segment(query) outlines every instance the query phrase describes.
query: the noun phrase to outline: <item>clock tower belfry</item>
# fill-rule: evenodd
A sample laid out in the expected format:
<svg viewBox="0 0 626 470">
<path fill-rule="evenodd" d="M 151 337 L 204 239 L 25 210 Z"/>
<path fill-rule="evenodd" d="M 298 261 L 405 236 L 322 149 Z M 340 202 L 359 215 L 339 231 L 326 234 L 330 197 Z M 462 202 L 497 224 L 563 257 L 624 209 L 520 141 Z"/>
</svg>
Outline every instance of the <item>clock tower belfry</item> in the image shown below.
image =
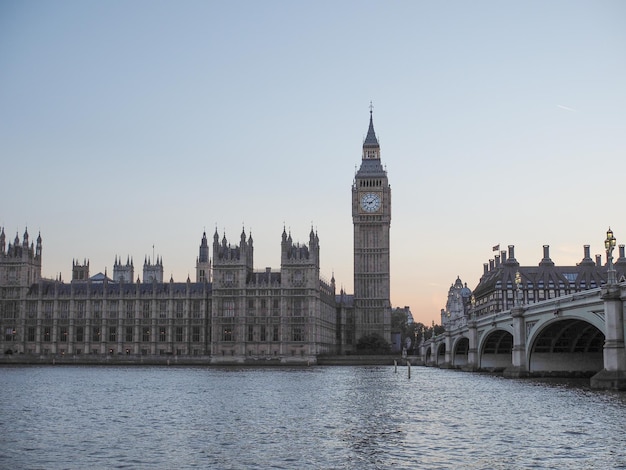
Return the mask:
<svg viewBox="0 0 626 470">
<path fill-rule="evenodd" d="M 370 107 L 370 118 L 368 131 L 363 145 L 361 166 L 356 173 L 352 187 L 352 202 L 354 261 L 354 322 L 355 344 L 362 337 L 376 332 L 390 343 L 391 339 L 390 265 L 390 244 L 391 192 L 386 171 L 381 164 L 379 143 L 374 130 L 372 112 Z"/>
</svg>

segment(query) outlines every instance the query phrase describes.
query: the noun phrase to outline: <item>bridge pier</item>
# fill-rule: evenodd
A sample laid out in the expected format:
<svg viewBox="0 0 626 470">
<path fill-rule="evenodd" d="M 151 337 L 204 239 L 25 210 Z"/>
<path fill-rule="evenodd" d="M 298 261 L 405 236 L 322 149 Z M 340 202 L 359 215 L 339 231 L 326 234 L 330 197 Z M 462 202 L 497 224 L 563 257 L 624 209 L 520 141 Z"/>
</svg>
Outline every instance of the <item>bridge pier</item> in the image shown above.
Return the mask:
<svg viewBox="0 0 626 470">
<path fill-rule="evenodd" d="M 528 376 L 528 371 L 526 365 L 526 332 L 525 321 L 523 316 L 524 312 L 524 307 L 517 305 L 511 309 L 511 315 L 513 322 L 513 336 L 512 359 L 512 366 L 505 369 L 503 373 L 504 377 L 516 378 Z"/>
<path fill-rule="evenodd" d="M 477 327 L 475 319 L 472 318 L 468 323 L 468 338 L 469 342 L 467 363 L 462 369 L 465 371 L 478 371 L 478 352 L 477 345 L 478 341 L 477 332 Z"/>
<path fill-rule="evenodd" d="M 435 365 L 442 369 L 449 369 L 453 367 L 452 360 L 452 353 L 450 345 L 451 343 L 451 334 L 448 330 L 443 333 L 443 350 L 444 354 L 442 355 L 439 354 L 439 350 L 441 346 L 438 345 L 436 348 L 438 352 L 437 353 Z M 440 357 L 443 356 L 443 362 L 440 362 Z"/>
<path fill-rule="evenodd" d="M 619 286 L 615 284 L 609 284 L 602 288 L 602 298 L 604 302 L 605 326 L 605 340 L 603 352 L 604 369 L 592 377 L 590 382 L 592 388 L 601 389 L 622 390 L 626 390 L 626 353 L 624 337 L 624 324 L 623 301 L 620 294 L 621 290 Z"/>
</svg>

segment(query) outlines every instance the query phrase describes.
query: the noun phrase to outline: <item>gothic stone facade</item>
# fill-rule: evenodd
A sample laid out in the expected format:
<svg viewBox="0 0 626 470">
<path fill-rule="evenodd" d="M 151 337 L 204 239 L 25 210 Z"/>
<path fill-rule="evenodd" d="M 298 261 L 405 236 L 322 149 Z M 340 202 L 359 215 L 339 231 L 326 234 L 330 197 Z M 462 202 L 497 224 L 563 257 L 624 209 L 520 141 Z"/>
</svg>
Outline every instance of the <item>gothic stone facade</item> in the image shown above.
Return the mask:
<svg viewBox="0 0 626 470">
<path fill-rule="evenodd" d="M 89 277 L 89 262 L 72 261 L 72 282 L 41 279 L 42 243 L 39 235 L 36 245 L 29 244 L 28 232 L 7 246 L 3 228 L 0 237 L 0 346 L 3 352 L 40 355 L 146 355 L 208 356 L 213 363 L 250 361 L 311 362 L 319 355 L 354 353 L 360 337 L 376 332 L 390 342 L 390 293 L 389 232 L 391 213 L 391 190 L 380 157 L 380 150 L 370 110 L 369 130 L 363 144 L 362 161 L 352 185 L 352 209 L 354 229 L 354 295 L 335 291 L 335 279 L 327 283 L 320 275 L 320 252 L 318 235 L 311 230 L 308 244 L 294 244 L 290 234 L 282 233 L 280 270 L 254 271 L 252 236 L 242 231 L 239 243 L 234 245 L 214 233 L 211 260 L 208 238 L 203 234 L 197 259 L 195 282 L 163 282 L 163 259 L 144 260 L 143 282 L 134 279 L 133 259 L 115 259 L 112 280 L 105 273 Z"/>
<path fill-rule="evenodd" d="M 212 356 L 212 362 L 227 362 L 247 360 L 314 361 L 317 355 L 335 353 L 336 317 L 335 285 L 321 279 L 319 273 L 319 238 L 311 231 L 308 245 L 294 244 L 290 235 L 283 231 L 281 247 L 281 271 L 253 271 L 253 239 L 242 232 L 239 245 L 232 246 L 215 232 L 213 247 L 213 282 L 158 282 L 152 276 L 143 282 L 114 281 L 105 276 L 88 277 L 88 264 L 73 264 L 75 278 L 69 283 L 41 279 L 41 237 L 36 248 L 28 247 L 26 234 L 21 245 L 18 240 L 6 249 L 0 246 L 0 272 L 2 351 L 40 355 L 175 355 Z"/>
</svg>

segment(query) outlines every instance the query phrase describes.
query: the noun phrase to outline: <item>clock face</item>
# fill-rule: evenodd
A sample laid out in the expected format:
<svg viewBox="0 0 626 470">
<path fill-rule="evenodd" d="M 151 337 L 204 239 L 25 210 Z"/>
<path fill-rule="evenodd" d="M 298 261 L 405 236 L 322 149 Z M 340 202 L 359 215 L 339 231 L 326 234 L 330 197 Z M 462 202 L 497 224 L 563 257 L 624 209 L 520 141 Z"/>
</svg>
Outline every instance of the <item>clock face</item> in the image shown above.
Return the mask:
<svg viewBox="0 0 626 470">
<path fill-rule="evenodd" d="M 379 195 L 375 193 L 366 193 L 361 196 L 360 204 L 361 202 L 361 207 L 364 211 L 369 212 L 375 212 L 379 210 L 381 204 L 381 200 Z"/>
</svg>

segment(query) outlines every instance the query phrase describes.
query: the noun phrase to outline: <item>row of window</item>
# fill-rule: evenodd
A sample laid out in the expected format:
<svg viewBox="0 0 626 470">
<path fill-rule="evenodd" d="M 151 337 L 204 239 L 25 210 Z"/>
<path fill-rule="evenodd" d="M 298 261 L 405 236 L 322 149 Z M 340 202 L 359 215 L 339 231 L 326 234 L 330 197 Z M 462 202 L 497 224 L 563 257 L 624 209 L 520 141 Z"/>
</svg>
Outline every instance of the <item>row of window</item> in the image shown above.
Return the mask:
<svg viewBox="0 0 626 470">
<path fill-rule="evenodd" d="M 495 290 L 489 295 L 476 300 L 476 314 L 483 315 L 497 312 L 511 308 L 514 304 L 517 294 L 517 290 Z M 525 303 L 533 303 L 556 298 L 577 292 L 576 291 L 552 289 L 544 290 L 522 290 L 523 297 L 522 301 Z"/>
<path fill-rule="evenodd" d="M 124 311 L 126 318 L 131 319 L 136 317 L 147 319 L 152 318 L 152 301 L 142 301 L 140 312 L 136 312 L 134 301 L 124 301 L 125 309 L 120 309 L 121 302 L 108 300 L 105 313 L 103 310 L 101 301 L 91 301 L 91 318 L 98 319 L 103 318 L 118 318 L 118 313 Z M 291 316 L 299 316 L 303 314 L 307 302 L 303 299 L 297 298 L 288 303 L 288 311 Z M 254 299 L 248 299 L 247 305 L 249 310 L 255 310 L 249 314 L 254 314 L 258 305 L 260 315 L 269 313 L 267 299 L 259 299 L 257 303 Z M 226 299 L 221 301 L 222 305 L 222 315 L 226 317 L 234 317 L 236 313 L 236 299 Z M 58 304 L 58 319 L 70 319 L 70 301 L 63 301 Z M 4 309 L 3 317 L 9 319 L 17 318 L 18 312 L 17 305 L 12 302 L 7 302 Z M 74 318 L 82 319 L 87 317 L 86 301 L 76 301 L 75 306 L 75 313 Z M 54 311 L 54 301 L 45 301 L 42 305 L 43 319 L 53 319 Z M 157 308 L 157 318 L 168 318 L 168 301 L 159 301 Z M 176 301 L 173 318 L 184 318 L 185 309 L 183 301 Z M 201 318 L 201 308 L 200 301 L 191 303 L 191 318 Z M 27 318 L 37 318 L 37 302 L 28 302 L 27 307 Z M 272 315 L 276 316 L 280 314 L 280 304 L 279 299 L 272 299 Z"/>
<path fill-rule="evenodd" d="M 121 329 L 121 335 L 118 335 L 119 332 L 118 327 L 112 326 L 107 328 L 91 327 L 91 341 L 96 342 L 102 341 L 115 342 L 122 340 L 126 342 L 134 342 L 134 327 L 125 327 Z M 86 337 L 86 328 L 78 325 L 75 329 L 74 342 L 80 342 L 89 341 Z M 69 328 L 64 326 L 58 327 L 57 341 L 63 343 L 69 341 Z M 53 342 L 52 327 L 46 326 L 42 328 L 42 336 L 41 341 L 46 342 Z M 201 334 L 201 326 L 192 326 L 190 338 L 191 342 L 200 342 Z M 181 342 L 185 341 L 183 327 L 174 327 L 173 332 L 174 342 Z M 167 341 L 167 327 L 158 325 L 156 334 L 158 341 L 163 342 Z M 140 329 L 141 341 L 146 342 L 151 341 L 151 327 L 143 327 Z M 29 342 L 36 342 L 36 327 L 28 327 L 26 333 L 26 340 Z M 12 341 L 16 339 L 16 332 L 13 328 L 10 335 L 8 327 L 5 336 L 5 341 Z"/>
<path fill-rule="evenodd" d="M 175 349 L 173 353 L 169 352 L 164 349 L 158 349 L 158 355 L 186 355 L 186 350 L 180 349 Z M 203 354 L 203 349 L 194 348 L 188 352 L 193 356 L 199 356 Z M 99 348 L 94 348 L 86 352 L 87 354 L 98 355 L 101 353 Z M 80 348 L 76 348 L 73 353 L 77 355 L 81 355 L 85 352 Z M 104 354 L 111 355 L 115 354 L 114 348 L 109 348 Z M 145 356 L 149 354 L 149 349 L 141 349 L 140 354 Z M 132 353 L 131 348 L 126 348 L 122 354 L 131 355 Z M 51 353 L 50 348 L 43 348 L 42 353 L 46 355 Z M 34 354 L 36 350 L 30 348 L 25 351 L 29 354 Z M 62 348 L 57 352 L 62 355 L 66 355 L 66 350 Z"/>
<path fill-rule="evenodd" d="M 257 332 L 253 325 L 248 325 L 247 336 L 247 341 L 250 342 L 257 341 L 264 342 L 269 341 L 276 342 L 280 342 L 280 331 L 278 326 L 273 326 L 271 330 L 271 336 L 270 331 L 263 324 Z M 301 342 L 305 341 L 304 327 L 291 327 L 291 341 L 296 342 Z M 223 334 L 222 341 L 234 341 L 233 330 L 229 326 L 223 329 Z"/>
<path fill-rule="evenodd" d="M 383 183 L 381 179 L 361 179 L 363 180 L 359 180 L 359 187 L 382 187 Z M 373 150 L 367 152 L 367 158 L 377 158 L 377 152 Z"/>
<path fill-rule="evenodd" d="M 86 341 L 98 342 L 102 341 L 115 342 L 119 341 L 130 342 L 135 341 L 135 328 L 131 326 L 119 328 L 115 326 L 104 328 L 97 326 L 91 327 L 91 339 L 86 338 L 87 327 L 77 326 L 74 329 L 74 341 L 78 343 Z M 257 329 L 254 325 L 248 325 L 247 334 L 247 342 L 257 341 L 264 342 L 269 341 L 280 342 L 280 329 L 278 325 L 270 327 L 262 325 Z M 57 330 L 57 342 L 65 343 L 70 341 L 70 329 L 66 326 L 59 326 Z M 291 341 L 298 342 L 305 341 L 304 327 L 294 326 L 291 330 Z M 168 341 L 167 326 L 156 326 L 156 341 L 163 342 Z M 232 326 L 225 325 L 222 331 L 222 341 L 236 341 Z M 152 328 L 148 326 L 142 326 L 139 331 L 142 342 L 150 342 L 152 335 Z M 185 342 L 184 327 L 173 327 L 173 342 Z M 201 326 L 191 326 L 190 341 L 196 343 L 201 342 Z M 46 342 L 53 342 L 53 328 L 49 326 L 43 326 L 41 341 Z M 9 342 L 17 340 L 17 333 L 15 328 L 8 326 L 5 330 L 5 341 Z M 25 339 L 29 342 L 37 342 L 36 327 L 27 327 Z"/>
<path fill-rule="evenodd" d="M 550 289 L 558 288 L 563 289 L 571 288 L 582 289 L 588 288 L 585 280 L 581 280 L 579 284 L 575 286 L 575 281 L 577 274 L 566 273 L 564 276 L 568 281 L 569 286 L 562 281 L 559 281 L 558 284 L 550 280 L 547 284 L 542 281 L 537 282 L 535 287 L 534 282 L 523 283 L 519 286 L 524 290 L 544 289 L 546 287 Z M 596 288 L 597 284 L 595 280 L 592 279 L 589 283 L 589 288 Z M 510 280 L 506 284 L 507 289 L 512 289 L 516 288 Z M 501 282 L 499 281 L 496 285 L 496 289 L 501 289 Z"/>
<path fill-rule="evenodd" d="M 96 319 L 105 316 L 109 318 L 118 318 L 118 313 L 125 313 L 126 318 L 151 318 L 152 306 L 152 301 L 141 301 L 139 305 L 139 311 L 136 312 L 137 304 L 133 301 L 107 301 L 105 313 L 102 301 L 97 301 L 91 301 L 91 317 Z M 75 318 L 85 318 L 87 315 L 87 301 L 75 301 Z M 70 314 L 70 301 L 60 301 L 58 304 L 58 316 L 62 319 L 69 318 Z M 43 318 L 52 318 L 54 311 L 54 301 L 44 301 L 42 305 Z M 157 306 L 157 314 L 159 318 L 168 318 L 168 301 L 158 301 Z M 184 305 L 185 301 L 175 301 L 173 312 L 175 318 L 184 318 L 185 310 Z M 190 303 L 190 313 L 192 318 L 199 318 L 201 315 L 201 301 L 194 301 Z M 38 302 L 28 302 L 26 306 L 28 318 L 36 318 Z"/>
</svg>

